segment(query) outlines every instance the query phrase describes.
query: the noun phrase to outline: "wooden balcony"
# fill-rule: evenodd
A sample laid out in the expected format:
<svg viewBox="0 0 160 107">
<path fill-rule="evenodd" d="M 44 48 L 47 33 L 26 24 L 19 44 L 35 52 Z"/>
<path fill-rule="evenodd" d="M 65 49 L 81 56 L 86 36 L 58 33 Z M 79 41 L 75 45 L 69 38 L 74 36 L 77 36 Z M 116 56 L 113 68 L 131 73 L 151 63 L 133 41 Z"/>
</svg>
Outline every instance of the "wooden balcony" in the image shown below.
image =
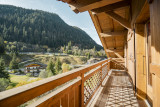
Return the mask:
<svg viewBox="0 0 160 107">
<path fill-rule="evenodd" d="M 126 103 L 128 107 L 129 106 L 133 106 L 136 107 L 138 106 L 138 102 L 134 94 L 131 82 L 130 81 L 129 77 L 125 71 L 118 70 L 118 71 L 113 70 L 112 68 L 116 68 L 123 69 L 123 65 L 119 65 L 112 60 L 112 59 L 109 59 L 87 66 L 80 68 L 55 76 L 42 80 L 29 84 L 12 89 L 5 91 L 0 93 L 0 107 L 15 107 L 25 103 L 29 101 L 33 103 L 27 103 L 29 107 L 36 107 L 34 106 L 43 107 L 51 107 L 49 106 L 58 107 L 73 107 L 94 106 L 98 107 L 109 106 L 125 106 Z"/>
</svg>

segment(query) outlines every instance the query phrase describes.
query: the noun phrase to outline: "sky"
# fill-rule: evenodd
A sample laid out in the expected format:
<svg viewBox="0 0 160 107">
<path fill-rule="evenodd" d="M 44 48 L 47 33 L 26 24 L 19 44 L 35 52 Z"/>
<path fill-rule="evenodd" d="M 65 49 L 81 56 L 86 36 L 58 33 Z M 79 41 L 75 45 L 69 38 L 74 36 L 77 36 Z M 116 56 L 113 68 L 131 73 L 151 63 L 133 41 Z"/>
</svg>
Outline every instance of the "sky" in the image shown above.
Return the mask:
<svg viewBox="0 0 160 107">
<path fill-rule="evenodd" d="M 0 0 L 0 4 L 3 4 L 12 5 L 29 9 L 34 9 L 34 10 L 36 9 L 45 11 L 58 14 L 66 23 L 72 26 L 76 26 L 80 28 L 86 32 L 89 36 L 99 44 L 101 45 L 100 39 L 99 38 L 92 21 L 90 17 L 88 12 L 79 13 L 79 14 L 74 13 L 68 5 L 68 4 L 55 0 Z"/>
</svg>

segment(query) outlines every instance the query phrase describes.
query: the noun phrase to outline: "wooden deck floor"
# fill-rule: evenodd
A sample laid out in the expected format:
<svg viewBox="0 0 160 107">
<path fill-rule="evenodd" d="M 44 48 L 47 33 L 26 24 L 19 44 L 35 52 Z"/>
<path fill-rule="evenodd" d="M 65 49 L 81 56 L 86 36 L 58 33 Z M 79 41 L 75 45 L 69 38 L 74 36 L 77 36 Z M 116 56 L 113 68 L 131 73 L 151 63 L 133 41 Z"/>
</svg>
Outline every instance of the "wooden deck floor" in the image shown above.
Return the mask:
<svg viewBox="0 0 160 107">
<path fill-rule="evenodd" d="M 105 85 L 95 105 L 95 107 L 145 107 L 144 103 L 142 106 L 137 102 L 139 102 L 134 94 L 133 88 L 131 82 L 130 83 L 129 78 L 126 72 L 124 71 L 112 71 L 111 75 L 110 75 L 109 79 Z"/>
</svg>

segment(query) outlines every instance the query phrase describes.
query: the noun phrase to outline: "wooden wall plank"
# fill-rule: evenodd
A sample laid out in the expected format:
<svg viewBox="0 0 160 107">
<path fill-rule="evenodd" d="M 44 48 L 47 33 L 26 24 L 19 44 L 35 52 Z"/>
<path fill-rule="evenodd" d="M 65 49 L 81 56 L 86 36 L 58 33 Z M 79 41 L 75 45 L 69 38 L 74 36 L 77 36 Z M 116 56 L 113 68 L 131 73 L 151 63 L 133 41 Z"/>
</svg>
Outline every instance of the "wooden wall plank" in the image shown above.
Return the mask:
<svg viewBox="0 0 160 107">
<path fill-rule="evenodd" d="M 64 107 L 69 107 L 69 105 L 68 101 L 69 103 L 68 98 L 68 93 L 64 95 L 61 99 L 61 106 Z"/>
<path fill-rule="evenodd" d="M 151 64 L 150 67 L 152 73 L 160 78 L 160 65 Z"/>
<path fill-rule="evenodd" d="M 82 87 L 79 86 L 77 87 L 75 87 L 75 107 L 80 107 L 80 100 L 81 102 L 80 98 L 81 94 L 80 88 Z"/>
<path fill-rule="evenodd" d="M 146 78 L 146 62 L 145 58 L 146 54 L 145 51 L 146 53 L 145 43 L 145 39 L 144 28 L 145 30 L 144 24 L 136 24 L 135 37 L 136 41 L 135 39 L 136 43 L 136 82 L 137 90 L 137 94 L 144 98 L 146 98 L 146 91 L 147 93 L 146 85 L 147 87 Z"/>
<path fill-rule="evenodd" d="M 160 107 L 160 100 L 159 102 L 160 96 L 160 84 L 159 86 L 160 82 L 160 78 L 156 75 L 152 75 L 153 77 L 153 107 Z"/>
<path fill-rule="evenodd" d="M 135 71 L 134 73 L 135 68 L 134 65 L 135 67 L 134 62 L 134 35 L 131 30 L 130 32 L 129 30 L 127 37 L 127 41 L 128 39 L 127 44 L 127 48 L 126 46 L 127 50 L 127 60 L 128 58 L 127 62 L 127 66 L 128 72 L 133 81 L 133 85 L 135 85 Z"/>
<path fill-rule="evenodd" d="M 68 97 L 69 95 L 69 107 L 75 107 L 75 89 L 74 87 L 72 90 L 70 90 Z"/>
<path fill-rule="evenodd" d="M 60 107 L 60 100 L 57 101 L 52 104 L 54 105 L 48 105 L 48 107 L 50 106 L 51 107 Z"/>
<path fill-rule="evenodd" d="M 159 94 L 160 96 L 160 78 L 159 76 L 160 72 L 159 70 L 160 66 L 159 68 L 160 62 L 160 28 L 159 30 L 160 26 L 160 8 L 159 3 L 160 5 L 160 0 L 154 0 L 153 3 L 150 4 L 150 17 L 151 15 L 150 19 L 151 33 L 151 64 L 152 62 L 151 68 L 151 72 L 153 72 L 154 73 L 153 78 L 153 83 L 152 81 L 153 87 L 153 107 L 159 107 L 160 105 L 159 98 L 160 98 Z"/>
</svg>

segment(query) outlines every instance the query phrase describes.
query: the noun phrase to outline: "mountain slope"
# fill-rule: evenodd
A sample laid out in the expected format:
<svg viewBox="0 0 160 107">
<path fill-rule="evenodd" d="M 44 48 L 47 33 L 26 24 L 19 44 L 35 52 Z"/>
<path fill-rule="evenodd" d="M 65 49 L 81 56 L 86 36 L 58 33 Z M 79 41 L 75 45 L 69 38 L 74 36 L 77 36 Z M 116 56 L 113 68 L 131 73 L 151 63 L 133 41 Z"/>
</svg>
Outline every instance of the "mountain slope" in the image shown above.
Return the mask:
<svg viewBox="0 0 160 107">
<path fill-rule="evenodd" d="M 11 42 L 15 41 L 33 44 L 43 45 L 47 45 L 51 48 L 58 48 L 65 45 L 70 41 L 72 42 L 72 45 L 78 46 L 83 49 L 90 49 L 94 47 L 95 46 L 98 50 L 103 48 L 95 42 L 88 34 L 79 28 L 71 26 L 70 26 L 63 21 L 57 14 L 50 13 L 38 10 L 34 10 L 26 9 L 18 7 L 6 5 L 0 5 L 0 36 L 2 36 L 4 40 L 10 41 Z"/>
</svg>

